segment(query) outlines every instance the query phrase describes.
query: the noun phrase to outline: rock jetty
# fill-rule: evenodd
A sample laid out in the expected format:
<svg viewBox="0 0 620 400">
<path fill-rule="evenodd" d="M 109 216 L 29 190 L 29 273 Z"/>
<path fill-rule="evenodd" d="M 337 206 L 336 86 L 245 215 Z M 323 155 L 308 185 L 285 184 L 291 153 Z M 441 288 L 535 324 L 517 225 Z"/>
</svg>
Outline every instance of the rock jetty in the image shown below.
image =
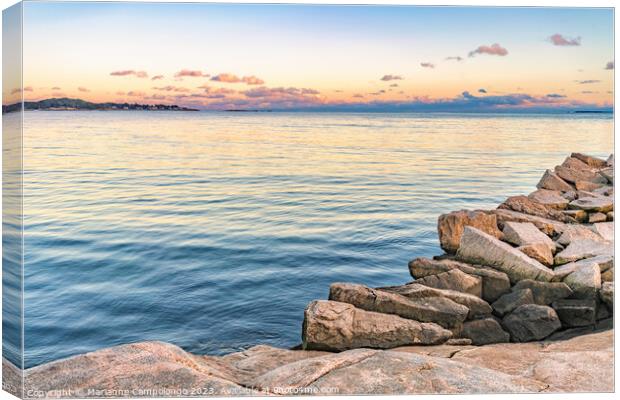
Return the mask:
<svg viewBox="0 0 620 400">
<path fill-rule="evenodd" d="M 358 347 L 389 348 L 405 345 L 428 345 L 459 340 L 479 345 L 495 343 L 540 341 L 563 329 L 596 325 L 598 321 L 608 318 L 613 314 L 614 239 L 613 224 L 613 155 L 606 160 L 574 152 L 560 165 L 544 173 L 535 191 L 527 195 L 508 197 L 496 210 L 461 210 L 438 216 L 439 242 L 445 253 L 432 259 L 416 258 L 409 263 L 409 270 L 414 280 L 401 286 L 370 288 L 356 283 L 335 283 L 331 285 L 329 299 L 313 303 L 306 309 L 303 330 L 303 348 L 307 350 L 344 350 Z M 350 315 L 360 316 L 361 312 L 370 313 L 365 321 L 352 319 Z M 412 321 L 420 325 L 411 326 Z"/>
<path fill-rule="evenodd" d="M 609 392 L 614 390 L 613 313 L 614 282 L 613 177 L 613 155 L 605 160 L 574 152 L 559 166 L 544 173 L 533 194 L 510 197 L 495 210 L 463 210 L 441 215 L 438 220 L 439 242 L 445 253 L 432 258 L 415 258 L 408 265 L 413 281 L 397 286 L 372 288 L 356 283 L 333 283 L 328 298 L 311 302 L 305 310 L 300 349 L 288 350 L 259 345 L 244 351 L 220 357 L 194 355 L 166 342 L 144 342 L 112 347 L 31 368 L 22 373 L 3 359 L 3 388 L 23 397 L 164 397 L 198 396 L 380 394 L 563 392 Z"/>
</svg>

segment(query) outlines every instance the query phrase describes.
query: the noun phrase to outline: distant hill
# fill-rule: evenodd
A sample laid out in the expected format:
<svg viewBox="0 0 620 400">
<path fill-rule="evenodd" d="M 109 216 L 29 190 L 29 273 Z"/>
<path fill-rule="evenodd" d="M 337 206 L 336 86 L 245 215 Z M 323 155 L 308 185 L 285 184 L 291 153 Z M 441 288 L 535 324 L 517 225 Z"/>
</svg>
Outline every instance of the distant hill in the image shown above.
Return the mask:
<svg viewBox="0 0 620 400">
<path fill-rule="evenodd" d="M 136 110 L 159 111 L 199 111 L 197 110 L 176 105 L 125 103 L 93 103 L 79 99 L 63 98 L 52 98 L 34 102 L 28 101 L 23 103 L 25 110 L 48 110 L 52 111 L 57 110 Z M 2 114 L 21 110 L 21 103 L 16 103 L 2 106 Z"/>
</svg>

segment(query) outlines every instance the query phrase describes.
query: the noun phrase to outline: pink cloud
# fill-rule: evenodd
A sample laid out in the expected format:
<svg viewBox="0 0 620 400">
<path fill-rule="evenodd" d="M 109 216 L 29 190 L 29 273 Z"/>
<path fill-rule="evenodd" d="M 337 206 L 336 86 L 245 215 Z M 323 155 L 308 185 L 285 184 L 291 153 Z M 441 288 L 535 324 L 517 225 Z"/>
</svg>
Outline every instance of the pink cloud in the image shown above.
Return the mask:
<svg viewBox="0 0 620 400">
<path fill-rule="evenodd" d="M 148 76 L 147 72 L 146 71 L 126 70 L 121 70 L 119 71 L 114 71 L 109 74 L 112 76 L 135 76 L 139 78 L 147 78 Z"/>
<path fill-rule="evenodd" d="M 51 90 L 61 90 L 61 88 L 56 86 L 54 87 L 52 87 Z"/>
<path fill-rule="evenodd" d="M 233 74 L 227 73 L 222 73 L 212 77 L 211 80 L 214 81 L 226 83 L 237 83 L 241 82 L 241 78 Z"/>
<path fill-rule="evenodd" d="M 115 94 L 119 96 L 125 96 L 126 94 L 125 92 L 121 91 L 117 91 Z"/>
<path fill-rule="evenodd" d="M 78 89 L 77 87 L 78 91 L 83 92 L 89 92 L 91 91 L 87 88 L 83 87 L 78 87 Z"/>
<path fill-rule="evenodd" d="M 203 71 L 197 70 L 190 70 L 184 69 L 180 71 L 179 71 L 175 74 L 175 78 L 190 77 L 208 77 L 211 75 L 201 72 Z"/>
<path fill-rule="evenodd" d="M 128 93 L 127 91 L 127 96 L 136 97 L 144 97 L 146 94 L 144 92 L 138 91 L 129 91 Z"/>
<path fill-rule="evenodd" d="M 605 69 L 606 70 L 614 70 L 615 65 L 614 61 L 609 61 L 611 62 L 607 62 Z"/>
<path fill-rule="evenodd" d="M 558 46 L 580 46 L 581 44 L 581 38 L 579 37 L 573 38 L 565 37 L 562 35 L 558 33 L 555 34 L 549 37 L 549 40 L 553 45 Z"/>
<path fill-rule="evenodd" d="M 169 86 L 158 87 L 154 87 L 151 89 L 162 91 L 185 92 L 189 92 L 190 91 L 188 88 L 172 86 L 173 85 L 167 85 Z"/>
<path fill-rule="evenodd" d="M 508 54 L 508 50 L 502 47 L 497 43 L 490 46 L 484 45 L 479 46 L 478 48 L 470 52 L 469 53 L 469 57 L 474 57 L 475 55 L 482 54 L 501 56 L 505 56 Z"/>
<path fill-rule="evenodd" d="M 380 79 L 383 81 L 401 80 L 403 80 L 402 76 L 398 75 L 394 75 L 388 74 L 389 75 L 385 75 Z"/>
<path fill-rule="evenodd" d="M 242 81 L 248 85 L 259 85 L 264 84 L 264 80 L 261 79 L 255 76 L 244 76 L 242 79 Z"/>
<path fill-rule="evenodd" d="M 153 76 L 151 79 L 152 81 L 159 80 L 163 79 L 165 77 L 162 75 L 155 75 L 157 76 Z"/>
<path fill-rule="evenodd" d="M 446 62 L 447 61 L 453 60 L 459 62 L 463 61 L 463 58 L 459 56 L 450 56 L 445 58 Z"/>
<path fill-rule="evenodd" d="M 421 66 L 425 68 L 429 68 L 434 69 L 435 67 L 436 66 L 432 63 L 428 62 L 424 62 L 420 63 Z"/>
</svg>

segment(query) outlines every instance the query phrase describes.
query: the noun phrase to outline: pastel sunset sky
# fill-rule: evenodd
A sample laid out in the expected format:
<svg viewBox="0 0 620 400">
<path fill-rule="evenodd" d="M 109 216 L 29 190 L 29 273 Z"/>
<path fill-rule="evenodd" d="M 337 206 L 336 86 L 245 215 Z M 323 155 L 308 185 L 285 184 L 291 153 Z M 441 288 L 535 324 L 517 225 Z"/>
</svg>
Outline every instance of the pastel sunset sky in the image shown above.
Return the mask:
<svg viewBox="0 0 620 400">
<path fill-rule="evenodd" d="M 24 88 L 27 101 L 62 96 L 97 102 L 171 103 L 205 109 L 350 109 L 467 111 L 612 107 L 613 99 L 613 14 L 612 9 L 346 6 L 119 3 L 26 3 L 24 9 Z"/>
</svg>

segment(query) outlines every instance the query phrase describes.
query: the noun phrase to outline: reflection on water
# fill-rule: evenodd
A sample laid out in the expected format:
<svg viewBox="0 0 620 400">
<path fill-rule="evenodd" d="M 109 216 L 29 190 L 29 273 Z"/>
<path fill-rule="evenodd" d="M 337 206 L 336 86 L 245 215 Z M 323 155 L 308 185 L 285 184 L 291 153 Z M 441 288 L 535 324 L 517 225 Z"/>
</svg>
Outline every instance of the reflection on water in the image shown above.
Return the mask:
<svg viewBox="0 0 620 400">
<path fill-rule="evenodd" d="M 150 339 L 172 342 L 196 353 L 222 354 L 259 343 L 289 347 L 299 343 L 304 306 L 315 298 L 325 298 L 330 282 L 346 280 L 372 285 L 400 284 L 408 280 L 407 263 L 412 257 L 437 255 L 436 218 L 440 213 L 461 208 L 495 207 L 505 196 L 530 192 L 545 168 L 561 162 L 573 150 L 606 156 L 612 149 L 612 120 L 610 116 L 559 116 L 364 114 L 111 112 L 27 112 L 25 120 L 25 286 L 26 362 L 28 366 L 111 345 Z"/>
</svg>

